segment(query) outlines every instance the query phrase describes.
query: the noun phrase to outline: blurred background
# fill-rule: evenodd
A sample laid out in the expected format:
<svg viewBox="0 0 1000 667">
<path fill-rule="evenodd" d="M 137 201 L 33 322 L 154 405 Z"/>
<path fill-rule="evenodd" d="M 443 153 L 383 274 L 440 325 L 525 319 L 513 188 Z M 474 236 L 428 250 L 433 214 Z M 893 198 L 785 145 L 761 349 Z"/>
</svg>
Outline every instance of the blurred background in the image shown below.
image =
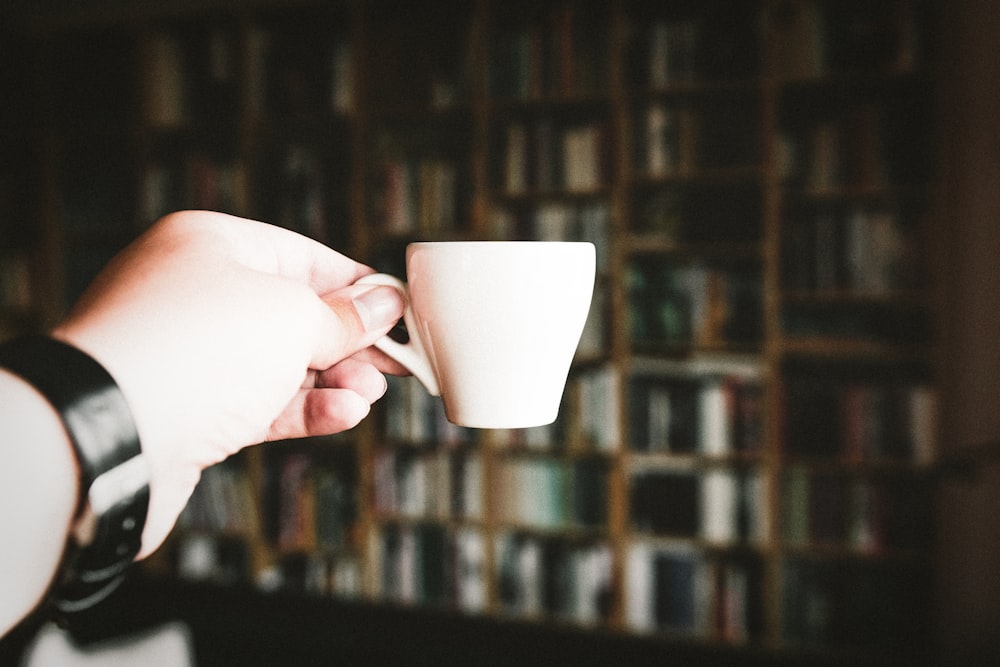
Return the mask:
<svg viewBox="0 0 1000 667">
<path fill-rule="evenodd" d="M 318 662 L 334 653 L 361 661 L 439 664 L 460 655 L 524 662 L 614 659 L 708 663 L 964 663 L 1000 658 L 1000 521 L 1000 440 L 997 261 L 1000 256 L 1000 136 L 997 131 L 1000 20 L 988 0 L 497 1 L 491 0 L 48 1 L 6 3 L 0 18 L 0 338 L 45 329 L 55 323 L 108 259 L 166 212 L 186 208 L 214 209 L 289 227 L 386 271 L 403 275 L 402 250 L 413 239 L 588 240 L 597 245 L 600 279 L 558 422 L 539 430 L 472 432 L 446 423 L 439 404 L 408 379 L 397 379 L 365 425 L 337 437 L 257 447 L 208 472 L 170 541 L 119 595 L 80 625 L 85 644 L 175 618 L 188 623 L 200 663 Z M 30 624 L 0 644 L 12 661 L 37 628 Z"/>
</svg>

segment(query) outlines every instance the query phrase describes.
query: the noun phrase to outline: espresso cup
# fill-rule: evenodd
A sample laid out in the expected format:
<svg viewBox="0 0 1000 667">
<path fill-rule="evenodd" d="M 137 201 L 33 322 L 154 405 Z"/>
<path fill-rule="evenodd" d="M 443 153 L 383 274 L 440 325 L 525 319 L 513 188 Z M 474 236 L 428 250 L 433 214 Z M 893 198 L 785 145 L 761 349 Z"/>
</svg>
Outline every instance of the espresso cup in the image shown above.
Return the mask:
<svg viewBox="0 0 1000 667">
<path fill-rule="evenodd" d="M 458 425 L 480 428 L 519 428 L 546 425 L 556 420 L 568 373 L 589 312 L 595 277 L 595 248 L 591 243 L 575 242 L 494 241 L 416 242 L 406 247 L 407 283 L 387 274 L 368 275 L 359 282 L 396 286 L 408 299 L 403 318 L 410 338 L 405 344 L 384 336 L 375 346 L 405 366 L 434 396 L 441 396 L 448 420 Z"/>
</svg>

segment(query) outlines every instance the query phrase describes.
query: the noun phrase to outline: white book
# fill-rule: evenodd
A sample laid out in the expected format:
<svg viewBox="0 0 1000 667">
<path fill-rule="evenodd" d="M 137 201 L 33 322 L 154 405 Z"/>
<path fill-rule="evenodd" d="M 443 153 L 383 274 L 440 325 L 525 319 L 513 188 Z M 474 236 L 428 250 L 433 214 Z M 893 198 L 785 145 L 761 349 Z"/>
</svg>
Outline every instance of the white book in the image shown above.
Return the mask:
<svg viewBox="0 0 1000 667">
<path fill-rule="evenodd" d="M 708 542 L 716 544 L 729 544 L 737 538 L 737 522 L 738 496 L 737 479 L 732 471 L 713 469 L 704 473 L 701 479 L 701 537 Z"/>
<path fill-rule="evenodd" d="M 399 534 L 400 542 L 399 551 L 397 555 L 398 581 L 399 589 L 397 593 L 397 601 L 404 603 L 414 603 L 419 601 L 419 568 L 417 539 L 413 526 L 401 526 Z"/>
<path fill-rule="evenodd" d="M 882 211 L 872 215 L 870 220 L 871 252 L 873 266 L 871 270 L 872 291 L 878 294 L 887 294 L 901 287 L 901 266 L 903 255 L 904 240 L 895 216 L 890 213 Z"/>
<path fill-rule="evenodd" d="M 649 84 L 652 89 L 659 89 L 666 87 L 670 82 L 669 52 L 670 30 L 666 21 L 658 20 L 650 25 L 648 66 L 649 72 Z"/>
<path fill-rule="evenodd" d="M 537 539 L 529 538 L 524 540 L 517 555 L 517 562 L 521 591 L 521 607 L 519 611 L 526 616 L 538 616 L 543 612 L 542 593 L 544 584 L 541 557 L 541 546 Z"/>
<path fill-rule="evenodd" d="M 722 613 L 723 620 L 722 633 L 725 640 L 735 642 L 745 642 L 749 637 L 749 631 L 747 609 L 747 602 L 749 587 L 749 576 L 745 567 L 731 562 L 725 565 L 723 582 L 724 588 L 722 599 L 723 608 Z"/>
<path fill-rule="evenodd" d="M 649 388 L 648 397 L 648 440 L 646 444 L 651 452 L 670 451 L 670 431 L 672 422 L 671 393 L 666 387 L 653 385 Z"/>
<path fill-rule="evenodd" d="M 626 623 L 629 628 L 638 632 L 653 632 L 656 627 L 654 604 L 655 586 L 653 566 L 653 549 L 646 544 L 637 542 L 629 547 L 625 573 L 625 607 Z"/>
<path fill-rule="evenodd" d="M 747 509 L 748 524 L 746 528 L 746 540 L 753 544 L 765 544 L 769 539 L 769 520 L 767 496 L 768 483 L 766 475 L 759 470 L 755 470 L 747 473 L 742 481 L 742 501 Z"/>
<path fill-rule="evenodd" d="M 585 125 L 578 127 L 568 128 L 563 135 L 564 168 L 565 188 L 576 192 L 592 190 L 600 186 L 599 164 L 600 160 L 600 129 L 595 125 Z"/>
<path fill-rule="evenodd" d="M 588 373 L 580 379 L 581 395 L 580 407 L 583 411 L 582 417 L 585 437 L 595 448 L 604 451 L 614 451 L 621 439 L 619 428 L 619 374 L 612 368 L 605 368 Z"/>
<path fill-rule="evenodd" d="M 457 581 L 457 605 L 463 611 L 469 613 L 477 613 L 486 610 L 487 598 L 485 553 L 485 543 L 481 534 L 477 531 L 470 529 L 461 529 L 456 534 L 455 539 L 457 555 L 456 573 Z"/>
<path fill-rule="evenodd" d="M 581 208 L 578 215 L 578 235 L 579 240 L 591 242 L 595 247 L 596 264 L 598 271 L 605 270 L 609 266 L 611 252 L 609 231 L 611 215 L 609 205 L 605 202 L 587 204 Z"/>
<path fill-rule="evenodd" d="M 341 39 L 336 44 L 331 55 L 331 69 L 330 104 L 333 111 L 342 114 L 349 113 L 353 107 L 354 94 L 353 83 L 353 54 L 349 40 Z"/>
<path fill-rule="evenodd" d="M 574 240 L 575 234 L 574 229 L 576 218 L 575 212 L 570 205 L 559 203 L 543 203 L 537 210 L 535 216 L 535 235 L 538 241 L 567 241 Z"/>
<path fill-rule="evenodd" d="M 938 423 L 938 404 L 937 393 L 932 387 L 925 385 L 916 385 L 909 390 L 909 425 L 913 462 L 922 465 L 932 464 L 935 458 Z"/>
<path fill-rule="evenodd" d="M 481 457 L 476 453 L 472 453 L 465 459 L 463 482 L 464 487 L 463 496 L 465 505 L 464 510 L 464 518 L 479 519 L 483 516 L 483 468 Z"/>
<path fill-rule="evenodd" d="M 869 222 L 867 213 L 863 209 L 855 208 L 847 218 L 845 229 L 845 256 L 850 287 L 860 293 L 871 293 L 876 291 L 876 284 L 873 278 L 873 272 L 872 241 Z"/>
<path fill-rule="evenodd" d="M 429 488 L 433 489 L 434 503 L 429 509 L 431 515 L 445 520 L 451 516 L 452 501 L 455 491 L 453 487 L 453 474 L 452 470 L 454 462 L 448 451 L 440 448 L 433 457 L 434 471 Z"/>
<path fill-rule="evenodd" d="M 722 457 L 731 451 L 732 429 L 730 415 L 728 391 L 722 381 L 711 381 L 703 386 L 699 395 L 699 446 L 702 454 L 711 457 Z"/>
<path fill-rule="evenodd" d="M 601 620 L 601 599 L 603 592 L 609 588 L 611 573 L 611 554 L 608 546 L 602 544 L 584 548 L 574 553 L 573 558 L 575 574 L 574 579 L 575 589 L 571 615 L 574 621 L 583 624 L 595 624 Z"/>
<path fill-rule="evenodd" d="M 676 120 L 674 111 L 668 108 L 663 104 L 653 104 L 648 109 L 646 115 L 646 171 L 649 176 L 656 177 L 667 175 L 676 166 L 676 141 L 672 131 L 676 131 Z"/>
<path fill-rule="evenodd" d="M 145 49 L 145 59 L 146 83 L 144 88 L 143 111 L 146 122 L 152 127 L 175 127 L 183 123 L 187 116 L 187 73 L 184 66 L 183 46 L 178 38 L 165 32 L 150 36 Z"/>
<path fill-rule="evenodd" d="M 352 599 L 360 597 L 363 591 L 362 582 L 361 566 L 357 559 L 348 557 L 339 557 L 333 565 L 331 576 L 331 590 L 339 597 Z"/>
<path fill-rule="evenodd" d="M 528 133 L 526 127 L 521 123 L 511 123 L 507 128 L 505 163 L 505 187 L 507 194 L 515 195 L 524 193 L 527 189 L 527 177 L 525 161 L 527 155 Z"/>
</svg>

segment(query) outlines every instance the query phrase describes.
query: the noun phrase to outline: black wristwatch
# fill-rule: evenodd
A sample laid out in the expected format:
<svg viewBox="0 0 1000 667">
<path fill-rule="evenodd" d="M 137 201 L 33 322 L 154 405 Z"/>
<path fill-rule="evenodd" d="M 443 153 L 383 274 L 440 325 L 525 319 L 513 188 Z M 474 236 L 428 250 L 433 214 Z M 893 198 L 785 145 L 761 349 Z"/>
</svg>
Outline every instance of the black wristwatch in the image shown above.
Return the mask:
<svg viewBox="0 0 1000 667">
<path fill-rule="evenodd" d="M 49 600 L 58 616 L 64 617 L 91 607 L 107 597 L 120 583 L 139 551 L 149 502 L 149 474 L 132 414 L 121 390 L 106 369 L 92 357 L 73 346 L 49 337 L 33 336 L 16 339 L 0 345 L 0 366 L 19 376 L 32 385 L 51 403 L 60 416 L 73 447 L 78 465 L 80 497 L 62 565 L 50 591 Z"/>
</svg>

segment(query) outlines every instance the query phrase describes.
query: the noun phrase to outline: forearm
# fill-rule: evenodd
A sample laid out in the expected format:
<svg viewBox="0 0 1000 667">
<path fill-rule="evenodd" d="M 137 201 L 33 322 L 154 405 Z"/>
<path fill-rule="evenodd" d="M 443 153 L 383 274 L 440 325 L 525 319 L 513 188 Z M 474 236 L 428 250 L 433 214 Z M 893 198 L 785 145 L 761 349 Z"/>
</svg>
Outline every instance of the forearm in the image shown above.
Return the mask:
<svg viewBox="0 0 1000 667">
<path fill-rule="evenodd" d="M 4 543 L 0 553 L 0 637 L 40 602 L 54 576 L 63 552 L 78 496 L 78 481 L 72 449 L 59 417 L 54 408 L 30 385 L 0 368 L 0 422 L 5 426 L 0 442 L 0 534 Z"/>
</svg>

